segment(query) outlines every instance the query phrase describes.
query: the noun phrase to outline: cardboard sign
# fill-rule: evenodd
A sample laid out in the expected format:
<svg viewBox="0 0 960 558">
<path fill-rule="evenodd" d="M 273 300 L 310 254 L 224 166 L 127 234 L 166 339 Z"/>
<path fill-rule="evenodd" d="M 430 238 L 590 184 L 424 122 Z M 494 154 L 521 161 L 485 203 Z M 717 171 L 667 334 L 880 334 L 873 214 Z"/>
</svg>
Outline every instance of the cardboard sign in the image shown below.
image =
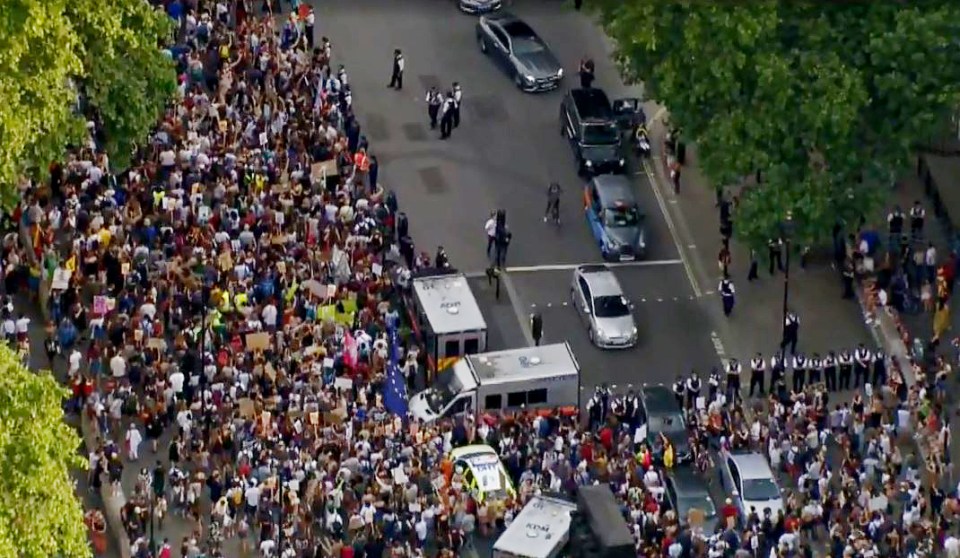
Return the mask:
<svg viewBox="0 0 960 558">
<path fill-rule="evenodd" d="M 249 351 L 264 351 L 270 346 L 270 336 L 267 332 L 250 333 L 246 335 L 246 346 Z"/>
<path fill-rule="evenodd" d="M 249 398 L 242 398 L 238 400 L 238 406 L 241 417 L 248 419 L 253 417 L 255 412 L 255 404 L 253 400 Z"/>
<path fill-rule="evenodd" d="M 156 349 L 161 351 L 165 351 L 167 347 L 166 341 L 162 338 L 151 338 L 148 340 L 147 347 L 149 349 Z"/>
<path fill-rule="evenodd" d="M 380 277 L 382 274 L 383 269 L 381 264 L 377 263 L 373 263 L 371 267 L 372 272 L 375 276 Z"/>
<path fill-rule="evenodd" d="M 318 412 L 311 412 L 308 417 L 309 423 L 312 425 L 319 425 L 320 421 L 320 413 Z"/>
<path fill-rule="evenodd" d="M 56 290 L 67 290 L 73 272 L 67 269 L 58 267 L 54 272 L 51 285 L 51 289 Z"/>
<path fill-rule="evenodd" d="M 331 284 L 326 286 L 326 297 L 329 298 L 334 298 L 336 295 L 338 290 L 337 285 L 333 284 Z"/>
<path fill-rule="evenodd" d="M 353 382 L 351 378 L 337 377 L 334 382 L 334 387 L 338 389 L 347 390 L 353 390 Z"/>
<path fill-rule="evenodd" d="M 698 508 L 693 508 L 688 513 L 688 521 L 691 526 L 702 527 L 705 517 L 704 511 Z"/>
<path fill-rule="evenodd" d="M 339 173 L 336 162 L 333 158 L 332 159 L 311 165 L 311 178 L 314 182 L 324 180 L 328 177 L 340 175 Z"/>
</svg>

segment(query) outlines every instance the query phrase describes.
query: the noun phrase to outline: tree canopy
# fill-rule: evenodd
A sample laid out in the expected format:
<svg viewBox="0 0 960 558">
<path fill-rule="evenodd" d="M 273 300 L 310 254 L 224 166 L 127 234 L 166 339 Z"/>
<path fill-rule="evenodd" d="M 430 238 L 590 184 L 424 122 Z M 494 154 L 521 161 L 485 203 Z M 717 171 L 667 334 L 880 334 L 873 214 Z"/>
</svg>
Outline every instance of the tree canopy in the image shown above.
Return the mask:
<svg viewBox="0 0 960 558">
<path fill-rule="evenodd" d="M 107 152 L 115 168 L 124 166 L 135 144 L 143 139 L 175 91 L 175 73 L 172 60 L 160 48 L 171 36 L 173 25 L 168 17 L 143 0 L 115 0 L 109 3 L 90 0 L 6 0 L 0 16 L 0 187 L 6 201 L 10 201 L 13 187 L 22 174 L 38 176 L 52 161 L 61 159 L 68 146 L 81 144 L 86 138 L 86 122 L 95 116 L 103 125 Z"/>
<path fill-rule="evenodd" d="M 34 373 L 22 366 L 17 354 L 4 344 L 0 348 L 0 495 L 0 557 L 48 558 L 53 557 L 73 558 L 90 556 L 86 527 L 83 522 L 83 509 L 74 492 L 74 485 L 69 473 L 69 467 L 86 467 L 86 461 L 77 452 L 80 440 L 75 430 L 63 420 L 62 402 L 67 393 L 49 372 Z"/>
<path fill-rule="evenodd" d="M 957 107 L 960 100 L 960 57 L 956 56 L 960 26 L 960 3 L 940 2 L 797 2 L 782 0 L 728 3 L 723 2 L 594 0 L 591 4 L 608 35 L 614 40 L 621 69 L 629 79 L 644 82 L 647 95 L 668 108 L 672 124 L 681 128 L 685 140 L 697 143 L 700 168 L 714 185 L 731 185 L 760 170 L 764 184 L 743 191 L 737 211 L 737 233 L 756 246 L 775 234 L 788 211 L 793 215 L 796 242 L 810 244 L 828 239 L 836 221 L 850 222 L 878 208 L 895 177 L 906 169 L 917 141 L 929 139 Z"/>
</svg>

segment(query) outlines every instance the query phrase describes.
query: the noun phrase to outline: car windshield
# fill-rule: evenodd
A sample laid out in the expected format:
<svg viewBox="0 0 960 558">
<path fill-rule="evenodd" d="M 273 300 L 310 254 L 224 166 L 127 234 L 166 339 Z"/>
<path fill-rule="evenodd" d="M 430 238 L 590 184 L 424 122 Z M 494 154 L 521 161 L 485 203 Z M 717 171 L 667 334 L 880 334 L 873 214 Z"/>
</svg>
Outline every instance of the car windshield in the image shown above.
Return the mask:
<svg viewBox="0 0 960 558">
<path fill-rule="evenodd" d="M 742 494 L 744 499 L 750 501 L 766 501 L 779 499 L 781 495 L 777 486 L 771 479 L 744 479 Z"/>
<path fill-rule="evenodd" d="M 584 126 L 583 133 L 583 143 L 586 145 L 609 145 L 616 144 L 619 139 L 618 131 L 615 125 L 611 124 L 590 124 Z"/>
<path fill-rule="evenodd" d="M 680 433 L 686 431 L 686 427 L 682 416 L 650 416 L 648 422 L 648 428 L 651 433 L 662 433 L 667 434 Z"/>
<path fill-rule="evenodd" d="M 698 509 L 703 512 L 705 518 L 714 518 L 717 514 L 715 507 L 712 500 L 708 495 L 705 494 L 700 496 L 688 495 L 679 496 L 677 504 L 679 509 L 679 517 L 686 518 L 691 510 Z"/>
<path fill-rule="evenodd" d="M 440 414 L 462 390 L 463 387 L 452 370 L 445 373 L 441 373 L 438 377 L 434 385 L 425 392 L 428 406 L 433 413 Z"/>
<path fill-rule="evenodd" d="M 543 44 L 533 37 L 527 37 L 511 37 L 511 41 L 513 48 L 514 55 L 521 55 L 541 52 L 545 50 Z"/>
<path fill-rule="evenodd" d="M 604 214 L 604 224 L 609 227 L 635 227 L 639 225 L 642 219 L 640 214 L 636 207 L 610 207 L 605 209 Z"/>
<path fill-rule="evenodd" d="M 601 318 L 611 318 L 625 316 L 630 314 L 630 310 L 627 302 L 623 296 L 601 296 L 594 299 L 595 313 L 596 317 Z"/>
</svg>

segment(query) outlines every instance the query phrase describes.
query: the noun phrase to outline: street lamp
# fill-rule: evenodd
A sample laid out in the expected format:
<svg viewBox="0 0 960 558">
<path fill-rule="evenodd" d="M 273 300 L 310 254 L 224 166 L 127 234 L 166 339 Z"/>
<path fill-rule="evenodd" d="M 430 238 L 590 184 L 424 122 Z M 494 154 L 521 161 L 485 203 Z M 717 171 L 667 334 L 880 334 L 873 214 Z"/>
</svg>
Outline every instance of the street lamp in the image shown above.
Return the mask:
<svg viewBox="0 0 960 558">
<path fill-rule="evenodd" d="M 785 244 L 785 266 L 782 311 L 782 329 L 783 334 L 782 338 L 786 340 L 786 327 L 789 304 L 790 263 L 791 253 L 791 240 L 794 227 L 794 223 L 792 219 L 792 212 L 787 211 L 785 218 L 780 227 L 781 231 L 781 235 Z"/>
</svg>

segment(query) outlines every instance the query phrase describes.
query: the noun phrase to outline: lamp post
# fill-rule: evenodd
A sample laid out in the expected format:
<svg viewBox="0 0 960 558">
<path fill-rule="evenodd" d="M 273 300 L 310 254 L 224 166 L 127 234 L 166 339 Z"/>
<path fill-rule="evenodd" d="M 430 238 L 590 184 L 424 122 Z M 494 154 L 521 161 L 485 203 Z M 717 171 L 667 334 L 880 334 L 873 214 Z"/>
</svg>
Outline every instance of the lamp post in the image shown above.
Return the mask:
<svg viewBox="0 0 960 558">
<path fill-rule="evenodd" d="M 794 225 L 792 218 L 792 212 L 787 211 L 784 221 L 781 224 L 781 235 L 784 241 L 785 256 L 784 283 L 782 309 L 782 339 L 786 339 L 786 325 L 789 308 L 790 265 L 791 253 L 791 241 Z"/>
</svg>

